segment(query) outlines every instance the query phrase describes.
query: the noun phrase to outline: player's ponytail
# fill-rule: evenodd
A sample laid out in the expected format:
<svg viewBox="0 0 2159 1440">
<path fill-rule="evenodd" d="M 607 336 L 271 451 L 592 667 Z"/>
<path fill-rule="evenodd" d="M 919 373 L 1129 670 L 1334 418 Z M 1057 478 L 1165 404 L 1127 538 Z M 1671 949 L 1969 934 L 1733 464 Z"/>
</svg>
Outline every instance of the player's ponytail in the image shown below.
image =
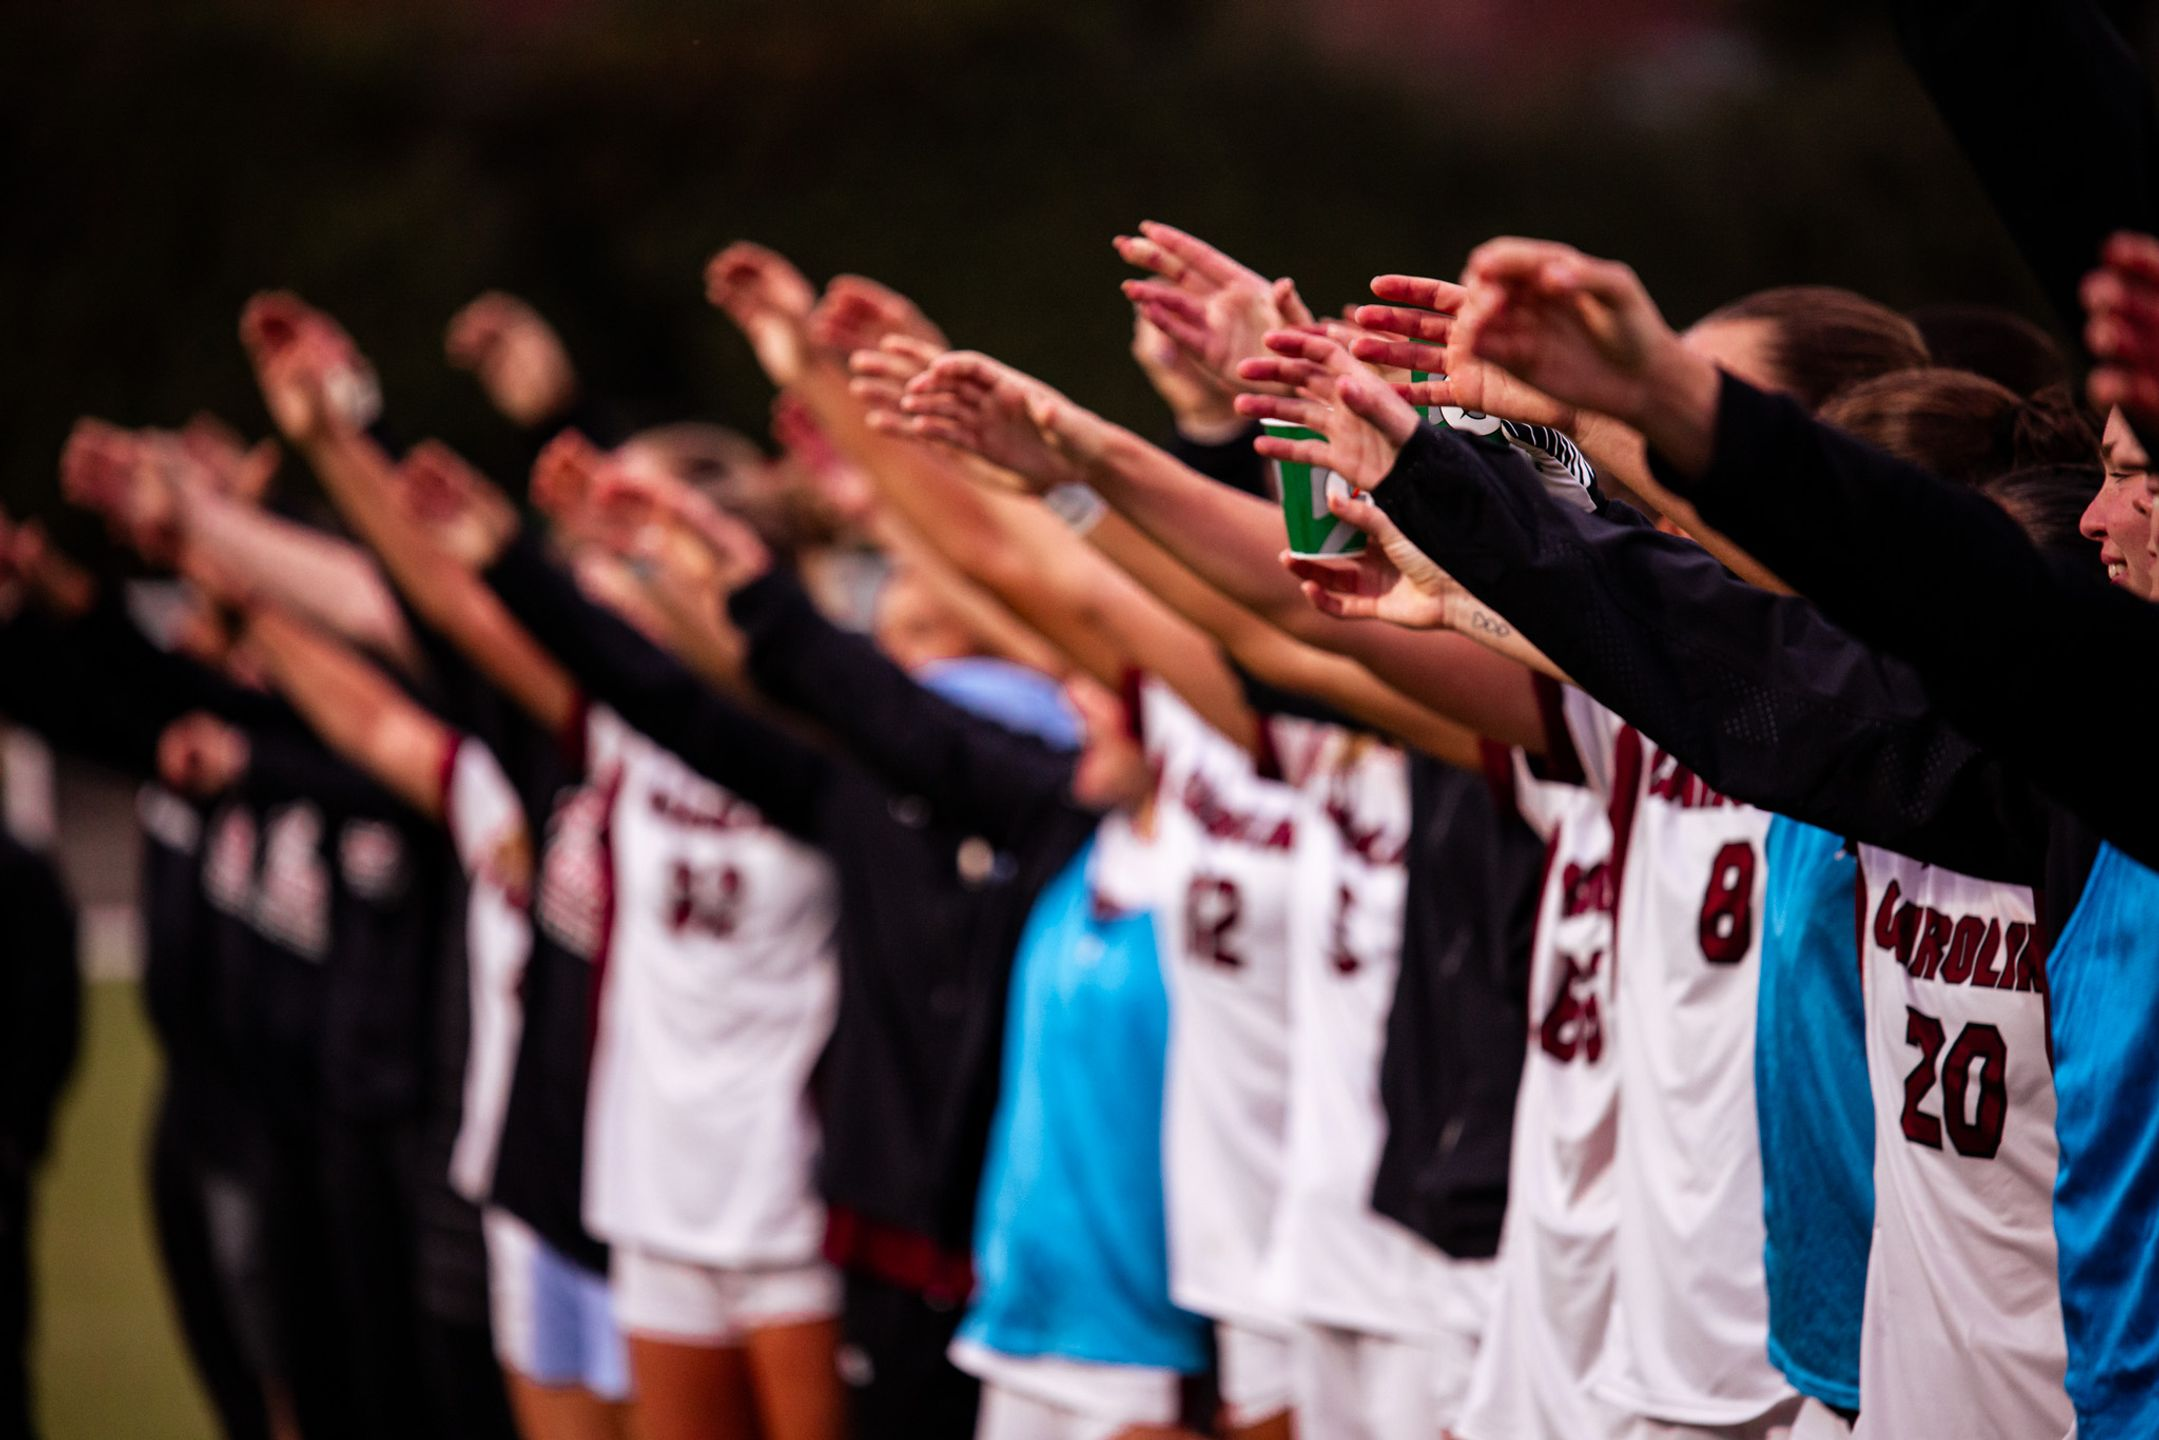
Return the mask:
<svg viewBox="0 0 2159 1440">
<path fill-rule="evenodd" d="M 2103 480 L 2103 473 L 2093 465 L 2046 465 L 2020 469 L 1987 481 L 1979 489 L 2015 520 L 2035 546 L 2045 553 L 2096 571 L 2096 547 L 2080 531 L 2081 518 Z"/>
<path fill-rule="evenodd" d="M 1825 286 L 1786 286 L 1759 291 L 1728 304 L 1705 318 L 1705 322 L 1763 321 L 1771 328 L 1766 356 L 1777 372 L 1780 387 L 1813 411 L 1846 387 L 1886 374 L 1928 364 L 1926 344 L 1917 326 L 1891 309 L 1848 290 Z"/>
</svg>

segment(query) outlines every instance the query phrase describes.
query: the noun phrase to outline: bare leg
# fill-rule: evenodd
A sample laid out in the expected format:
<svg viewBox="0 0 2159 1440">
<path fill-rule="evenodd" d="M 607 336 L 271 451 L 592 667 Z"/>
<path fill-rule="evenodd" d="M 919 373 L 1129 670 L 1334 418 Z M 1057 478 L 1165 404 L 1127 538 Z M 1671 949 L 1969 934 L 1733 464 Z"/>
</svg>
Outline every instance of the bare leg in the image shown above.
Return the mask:
<svg viewBox="0 0 2159 1440">
<path fill-rule="evenodd" d="M 834 1359 L 841 1327 L 837 1318 L 756 1329 L 749 1337 L 748 1357 L 764 1440 L 841 1440 L 845 1427 L 845 1397 Z"/>
<path fill-rule="evenodd" d="M 635 1391 L 631 1429 L 637 1440 L 757 1440 L 758 1428 L 750 1392 L 750 1370 L 742 1347 L 691 1344 L 631 1334 L 626 1338 Z"/>
<path fill-rule="evenodd" d="M 627 1433 L 624 1406 L 601 1399 L 583 1388 L 571 1386 L 543 1386 L 513 1372 L 507 1372 L 512 1405 L 523 1440 L 623 1440 Z"/>
</svg>

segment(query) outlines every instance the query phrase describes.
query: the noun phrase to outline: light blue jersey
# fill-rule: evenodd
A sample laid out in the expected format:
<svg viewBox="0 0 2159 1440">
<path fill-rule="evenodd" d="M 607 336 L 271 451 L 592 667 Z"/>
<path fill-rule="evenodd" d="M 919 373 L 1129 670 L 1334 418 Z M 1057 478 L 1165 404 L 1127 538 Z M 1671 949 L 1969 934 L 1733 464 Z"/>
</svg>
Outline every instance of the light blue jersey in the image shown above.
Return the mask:
<svg viewBox="0 0 2159 1440">
<path fill-rule="evenodd" d="M 1206 1365 L 1206 1322 L 1173 1306 L 1169 1296 L 1161 1137 L 1168 1011 L 1150 910 L 1099 905 L 1090 869 L 1101 856 L 1132 844 L 1113 817 L 1039 896 L 1022 937 L 1011 986 L 1000 1091 L 977 1214 L 977 1290 L 958 1338 L 1003 1354 L 1197 1372 Z"/>
<path fill-rule="evenodd" d="M 2159 876 L 2108 845 L 2101 849 L 2082 896 L 2047 961 L 2054 1043 L 2059 1159 L 2054 1206 L 2068 1362 L 2066 1384 L 2075 1407 L 2080 1440 L 2124 1440 L 2159 1435 L 2159 1048 Z"/>
<path fill-rule="evenodd" d="M 1858 862 L 1832 833 L 1779 816 L 1772 821 L 1765 846 L 1768 867 L 1756 1038 L 1756 1095 L 1762 1159 L 1771 1360 L 1799 1392 L 1846 1411 L 1859 1408 L 1860 1341 L 1869 1248 L 1873 1224 L 1873 1127 L 1856 925 Z"/>
</svg>

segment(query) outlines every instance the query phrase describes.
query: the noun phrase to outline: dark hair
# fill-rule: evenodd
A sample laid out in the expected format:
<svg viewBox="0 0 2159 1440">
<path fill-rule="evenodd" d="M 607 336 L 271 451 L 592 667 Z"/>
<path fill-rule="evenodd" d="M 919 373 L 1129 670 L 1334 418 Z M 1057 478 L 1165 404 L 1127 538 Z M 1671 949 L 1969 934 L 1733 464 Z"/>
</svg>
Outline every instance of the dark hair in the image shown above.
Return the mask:
<svg viewBox="0 0 2159 1440">
<path fill-rule="evenodd" d="M 2023 401 L 1999 383 L 1970 372 L 1933 366 L 1883 375 L 1848 388 L 1822 407 L 1819 418 L 1946 480 L 1969 486 L 2026 466 L 2088 464 L 2095 458 L 2098 438 L 2063 386 Z"/>
<path fill-rule="evenodd" d="M 792 489 L 776 483 L 760 448 L 740 433 L 719 425 L 696 421 L 679 421 L 651 427 L 633 434 L 625 444 L 645 446 L 664 455 L 674 474 L 720 508 L 742 520 L 779 559 L 787 560 L 819 538 L 811 533 L 806 510 Z"/>
<path fill-rule="evenodd" d="M 1921 307 L 1908 313 L 1921 332 L 1934 363 L 1985 375 L 2020 396 L 2028 396 L 2072 378 L 2068 357 L 2054 338 L 2038 324 L 2005 308 L 1986 304 L 1948 303 Z"/>
<path fill-rule="evenodd" d="M 1848 290 L 1826 286 L 1785 286 L 1754 292 L 1712 312 L 1704 321 L 1765 321 L 1772 329 L 1767 353 L 1785 389 L 1810 410 L 1818 410 L 1829 398 L 1850 386 L 1885 374 L 1928 364 L 1926 343 L 1915 325 L 1891 309 Z"/>
<path fill-rule="evenodd" d="M 2081 518 L 2104 478 L 2099 467 L 2087 465 L 2042 465 L 2015 470 L 1982 483 L 1979 490 L 2016 521 L 2036 548 L 2051 556 L 2091 567 L 2096 565 L 2096 549 L 2081 532 Z"/>
</svg>

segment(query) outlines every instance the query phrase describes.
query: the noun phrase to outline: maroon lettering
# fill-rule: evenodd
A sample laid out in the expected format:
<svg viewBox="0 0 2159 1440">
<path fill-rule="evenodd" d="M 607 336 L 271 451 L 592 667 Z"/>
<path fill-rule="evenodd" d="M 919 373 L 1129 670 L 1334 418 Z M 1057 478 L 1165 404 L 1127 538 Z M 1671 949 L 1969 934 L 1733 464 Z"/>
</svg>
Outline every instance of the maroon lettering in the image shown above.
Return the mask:
<svg viewBox="0 0 2159 1440">
<path fill-rule="evenodd" d="M 1241 915 L 1241 895 L 1236 884 L 1224 877 L 1196 875 L 1188 886 L 1186 910 L 1186 950 L 1189 958 L 1206 961 L 1222 968 L 1240 969 L 1245 962 L 1232 947 L 1230 935 Z"/>
<path fill-rule="evenodd" d="M 1994 1159 L 2005 1132 L 2007 1114 L 2006 1043 L 1997 1026 L 1979 1022 L 1967 1024 L 1943 1056 L 1945 1032 L 1939 1019 L 1908 1007 L 1906 1042 L 1920 1049 L 1919 1061 L 1907 1075 L 1901 1127 L 1909 1142 L 1940 1151 L 1946 1126 L 1949 1142 L 1958 1155 L 1978 1159 Z M 1943 1115 L 1938 1118 L 1920 1108 L 1939 1077 L 1943 1090 Z M 1973 1066 L 1978 1068 L 1976 1104 L 1973 1095 Z"/>
<path fill-rule="evenodd" d="M 1984 933 L 1981 923 L 1974 917 L 1967 916 L 1954 920 L 1944 954 L 1941 976 L 1944 982 L 1951 984 L 1965 984 L 1971 976 L 1979 943 Z"/>
<path fill-rule="evenodd" d="M 1561 1063 L 1568 1063 L 1580 1057 L 1595 1065 L 1602 1056 L 1601 1007 L 1592 986 L 1605 955 L 1600 951 L 1592 953 L 1584 963 L 1562 953 L 1557 957 L 1564 969 L 1559 984 L 1538 1028 L 1539 1047 Z"/>
<path fill-rule="evenodd" d="M 1982 988 L 1998 988 L 2002 983 L 2003 971 L 1997 969 L 1994 962 L 2001 948 L 2001 925 L 1999 919 L 1989 919 L 1974 965 L 1972 984 Z"/>
<path fill-rule="evenodd" d="M 1564 917 L 1570 918 L 1589 913 L 1611 913 L 1616 905 L 1616 893 L 1611 868 L 1608 862 L 1600 862 L 1586 869 L 1578 864 L 1570 862 L 1562 872 L 1562 912 Z"/>
<path fill-rule="evenodd" d="M 1873 923 L 1873 937 L 1875 945 L 1884 950 L 1896 950 L 1899 940 L 1899 921 L 1898 902 L 1901 892 L 1898 882 L 1892 878 L 1885 887 Z M 1900 964 L 1909 957 L 1900 956 Z"/>
<path fill-rule="evenodd" d="M 1726 844 L 1714 858 L 1698 922 L 1698 937 L 1704 955 L 1712 964 L 1739 964 L 1745 959 L 1752 941 L 1752 887 L 1757 862 L 1753 848 L 1748 842 L 1737 841 Z"/>
</svg>

